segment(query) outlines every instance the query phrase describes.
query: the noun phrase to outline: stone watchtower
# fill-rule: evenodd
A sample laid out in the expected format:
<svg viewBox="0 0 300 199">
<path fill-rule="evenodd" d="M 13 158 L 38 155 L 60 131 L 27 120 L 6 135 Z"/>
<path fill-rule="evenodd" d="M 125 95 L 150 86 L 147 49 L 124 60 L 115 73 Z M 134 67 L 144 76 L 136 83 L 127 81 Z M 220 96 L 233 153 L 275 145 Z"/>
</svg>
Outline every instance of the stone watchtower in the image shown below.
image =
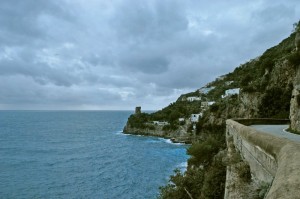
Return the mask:
<svg viewBox="0 0 300 199">
<path fill-rule="evenodd" d="M 139 106 L 135 108 L 135 114 L 141 114 L 141 107 Z"/>
</svg>

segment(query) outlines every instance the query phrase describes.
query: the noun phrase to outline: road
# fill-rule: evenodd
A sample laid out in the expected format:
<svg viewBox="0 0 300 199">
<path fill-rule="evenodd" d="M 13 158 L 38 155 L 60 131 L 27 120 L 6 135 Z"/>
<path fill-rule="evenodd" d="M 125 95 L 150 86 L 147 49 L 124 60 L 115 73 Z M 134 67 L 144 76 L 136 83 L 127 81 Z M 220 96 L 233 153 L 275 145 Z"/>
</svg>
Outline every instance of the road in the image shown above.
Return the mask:
<svg viewBox="0 0 300 199">
<path fill-rule="evenodd" d="M 286 129 L 290 126 L 288 125 L 251 125 L 251 127 L 256 129 L 267 133 L 270 134 L 280 137 L 282 137 L 290 139 L 290 140 L 300 142 L 300 135 L 293 134 L 286 131 L 283 129 Z"/>
</svg>

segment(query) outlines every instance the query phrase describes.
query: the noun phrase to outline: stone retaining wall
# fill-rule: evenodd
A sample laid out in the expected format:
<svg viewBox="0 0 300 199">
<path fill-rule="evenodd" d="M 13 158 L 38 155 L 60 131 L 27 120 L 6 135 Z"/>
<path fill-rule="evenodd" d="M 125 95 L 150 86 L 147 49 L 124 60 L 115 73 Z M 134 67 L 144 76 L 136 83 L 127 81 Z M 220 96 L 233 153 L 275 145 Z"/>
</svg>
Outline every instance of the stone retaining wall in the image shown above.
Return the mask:
<svg viewBox="0 0 300 199">
<path fill-rule="evenodd" d="M 293 199 L 300 198 L 300 144 L 289 140 L 285 138 L 279 138 L 257 130 L 248 126 L 242 125 L 245 124 L 249 125 L 252 124 L 286 124 L 288 120 L 258 119 L 238 119 L 234 120 L 227 120 L 226 123 L 227 127 L 226 132 L 227 139 L 232 136 L 235 147 L 250 166 L 251 173 L 258 182 L 264 182 L 271 183 L 272 185 L 265 198 L 269 199 L 286 198 Z M 230 198 L 230 193 L 226 190 L 225 198 Z"/>
</svg>

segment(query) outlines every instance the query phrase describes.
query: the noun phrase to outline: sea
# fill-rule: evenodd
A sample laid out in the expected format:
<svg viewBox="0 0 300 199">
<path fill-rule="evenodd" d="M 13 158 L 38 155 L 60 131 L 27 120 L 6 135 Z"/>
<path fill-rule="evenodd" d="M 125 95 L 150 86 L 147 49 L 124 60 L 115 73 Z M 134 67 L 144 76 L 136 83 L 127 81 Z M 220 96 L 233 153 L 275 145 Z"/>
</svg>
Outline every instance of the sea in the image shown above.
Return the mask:
<svg viewBox="0 0 300 199">
<path fill-rule="evenodd" d="M 0 111 L 0 198 L 14 198 L 18 199 L 37 198 L 86 198 L 109 199 L 153 199 L 158 197 L 159 187 L 167 184 L 170 176 L 176 168 L 184 171 L 188 157 L 186 153 L 187 145 L 173 143 L 169 140 L 160 138 L 130 135 L 123 134 L 122 130 L 128 118 L 132 112 L 128 111 Z"/>
</svg>

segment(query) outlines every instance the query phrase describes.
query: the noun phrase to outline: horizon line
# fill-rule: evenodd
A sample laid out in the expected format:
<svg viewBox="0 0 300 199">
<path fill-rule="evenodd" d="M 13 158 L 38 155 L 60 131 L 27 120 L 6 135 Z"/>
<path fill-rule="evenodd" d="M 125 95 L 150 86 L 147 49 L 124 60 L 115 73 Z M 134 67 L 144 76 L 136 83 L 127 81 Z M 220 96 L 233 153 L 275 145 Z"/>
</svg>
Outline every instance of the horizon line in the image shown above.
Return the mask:
<svg viewBox="0 0 300 199">
<path fill-rule="evenodd" d="M 91 109 L 87 110 L 81 109 L 0 109 L 0 111 L 130 111 L 134 112 L 136 110 L 126 109 L 118 109 L 120 110 L 114 109 Z M 157 110 L 145 110 L 141 112 L 148 111 L 159 111 Z"/>
</svg>

